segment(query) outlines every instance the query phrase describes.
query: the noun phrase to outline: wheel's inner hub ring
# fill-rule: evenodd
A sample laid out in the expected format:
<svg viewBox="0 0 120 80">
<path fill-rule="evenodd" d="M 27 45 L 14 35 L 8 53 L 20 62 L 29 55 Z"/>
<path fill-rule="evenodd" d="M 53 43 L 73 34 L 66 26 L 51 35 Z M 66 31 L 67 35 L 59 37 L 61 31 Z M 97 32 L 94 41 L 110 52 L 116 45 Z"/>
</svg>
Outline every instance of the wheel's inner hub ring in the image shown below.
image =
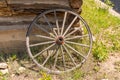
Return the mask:
<svg viewBox="0 0 120 80">
<path fill-rule="evenodd" d="M 56 42 L 56 44 L 60 45 L 64 44 L 64 38 L 62 36 L 58 36 L 60 37 L 57 37 Z"/>
</svg>

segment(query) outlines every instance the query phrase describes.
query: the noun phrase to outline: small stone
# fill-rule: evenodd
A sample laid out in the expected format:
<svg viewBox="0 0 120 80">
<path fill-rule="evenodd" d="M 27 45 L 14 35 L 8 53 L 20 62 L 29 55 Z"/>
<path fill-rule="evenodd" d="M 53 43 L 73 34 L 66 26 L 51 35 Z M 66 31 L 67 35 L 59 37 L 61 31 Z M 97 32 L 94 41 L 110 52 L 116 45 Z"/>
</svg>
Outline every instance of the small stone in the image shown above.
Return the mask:
<svg viewBox="0 0 120 80">
<path fill-rule="evenodd" d="M 4 69 L 8 68 L 8 67 L 7 63 L 0 63 L 0 69 Z"/>
<path fill-rule="evenodd" d="M 0 69 L 7 69 L 8 67 L 9 66 L 5 63 L 0 63 Z"/>
<path fill-rule="evenodd" d="M 4 76 L 4 74 L 8 74 L 9 73 L 8 69 L 2 69 L 4 70 L 0 70 L 0 71 Z"/>
<path fill-rule="evenodd" d="M 14 77 L 15 75 L 16 74 L 12 74 L 11 77 Z"/>
<path fill-rule="evenodd" d="M 26 69 L 23 67 L 21 67 L 18 69 L 20 73 L 23 73 Z"/>
<path fill-rule="evenodd" d="M 97 41 L 96 40 L 95 36 L 92 36 L 93 42 Z"/>
</svg>

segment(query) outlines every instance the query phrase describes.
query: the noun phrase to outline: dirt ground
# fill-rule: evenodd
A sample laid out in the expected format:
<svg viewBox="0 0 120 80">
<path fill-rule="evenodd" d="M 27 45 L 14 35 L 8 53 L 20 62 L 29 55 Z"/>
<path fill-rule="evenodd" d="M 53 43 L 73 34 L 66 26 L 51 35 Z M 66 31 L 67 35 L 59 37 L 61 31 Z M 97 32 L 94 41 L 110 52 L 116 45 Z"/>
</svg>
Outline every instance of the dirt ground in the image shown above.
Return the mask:
<svg viewBox="0 0 120 80">
<path fill-rule="evenodd" d="M 90 57 L 87 61 L 82 67 L 79 71 L 79 69 L 75 70 L 77 73 L 81 73 L 79 72 L 83 71 L 81 72 L 85 74 L 80 78 L 77 78 L 77 80 L 120 80 L 120 54 L 119 52 L 117 53 L 111 53 L 110 52 L 109 57 L 106 61 L 102 62 L 98 62 L 94 61 L 94 59 Z M 17 59 L 13 61 L 9 61 L 8 63 L 9 67 L 9 73 L 6 77 L 7 80 L 38 80 L 42 77 L 44 72 L 37 67 L 29 58 L 30 57 L 26 57 L 29 59 L 25 59 L 24 57 L 22 58 L 15 58 Z M 55 75 L 47 74 L 51 76 L 52 80 L 76 80 L 72 77 L 74 77 L 72 72 L 68 74 Z M 20 67 L 24 67 L 26 69 L 21 72 L 19 70 Z M 23 55 L 18 55 L 19 57 Z"/>
<path fill-rule="evenodd" d="M 99 63 L 94 64 L 94 67 L 91 67 L 91 68 L 86 74 L 83 79 L 84 80 L 120 80 L 120 53 L 119 52 L 117 53 L 111 53 L 110 52 L 109 57 L 106 61 Z"/>
</svg>

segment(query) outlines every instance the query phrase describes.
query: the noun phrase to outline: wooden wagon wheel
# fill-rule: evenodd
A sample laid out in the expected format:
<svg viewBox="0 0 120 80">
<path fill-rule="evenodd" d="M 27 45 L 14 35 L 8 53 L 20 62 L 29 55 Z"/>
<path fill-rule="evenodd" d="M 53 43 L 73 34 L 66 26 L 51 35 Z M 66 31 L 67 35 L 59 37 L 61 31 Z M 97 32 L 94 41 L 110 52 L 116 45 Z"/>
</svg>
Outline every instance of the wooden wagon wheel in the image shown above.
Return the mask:
<svg viewBox="0 0 120 80">
<path fill-rule="evenodd" d="M 60 74 L 58 73 L 68 72 L 73 70 L 81 66 L 85 61 L 88 57 L 90 53 L 92 46 L 92 35 L 88 25 L 87 24 L 81 16 L 70 10 L 62 9 L 52 9 L 54 10 L 49 10 L 44 12 L 36 17 L 31 24 L 28 29 L 26 37 L 26 44 L 29 55 L 36 64 L 42 69 L 47 72 L 51 73 Z"/>
</svg>

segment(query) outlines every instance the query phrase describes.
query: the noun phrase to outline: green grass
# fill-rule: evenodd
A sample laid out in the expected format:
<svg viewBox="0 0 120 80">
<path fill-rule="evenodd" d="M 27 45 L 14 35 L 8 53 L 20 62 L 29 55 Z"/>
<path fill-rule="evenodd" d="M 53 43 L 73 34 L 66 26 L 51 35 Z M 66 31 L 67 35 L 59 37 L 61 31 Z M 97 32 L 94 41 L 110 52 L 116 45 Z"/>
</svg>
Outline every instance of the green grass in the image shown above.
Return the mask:
<svg viewBox="0 0 120 80">
<path fill-rule="evenodd" d="M 51 76 L 43 72 L 41 72 L 42 77 L 37 80 L 52 80 Z"/>
<path fill-rule="evenodd" d="M 3 74 L 0 70 L 0 80 L 9 80 L 7 78 L 7 74 Z"/>
<path fill-rule="evenodd" d="M 109 14 L 108 10 L 107 9 L 103 9 L 97 6 L 97 4 L 93 1 L 95 0 L 84 0 L 84 5 L 83 3 L 82 9 L 83 11 L 81 15 L 87 22 L 90 27 L 94 37 L 96 38 L 95 42 L 93 44 L 93 49 L 92 51 L 93 55 L 95 58 L 96 59 L 100 61 L 101 61 L 105 60 L 108 56 L 108 53 L 118 51 L 120 51 L 120 19 Z"/>
</svg>

